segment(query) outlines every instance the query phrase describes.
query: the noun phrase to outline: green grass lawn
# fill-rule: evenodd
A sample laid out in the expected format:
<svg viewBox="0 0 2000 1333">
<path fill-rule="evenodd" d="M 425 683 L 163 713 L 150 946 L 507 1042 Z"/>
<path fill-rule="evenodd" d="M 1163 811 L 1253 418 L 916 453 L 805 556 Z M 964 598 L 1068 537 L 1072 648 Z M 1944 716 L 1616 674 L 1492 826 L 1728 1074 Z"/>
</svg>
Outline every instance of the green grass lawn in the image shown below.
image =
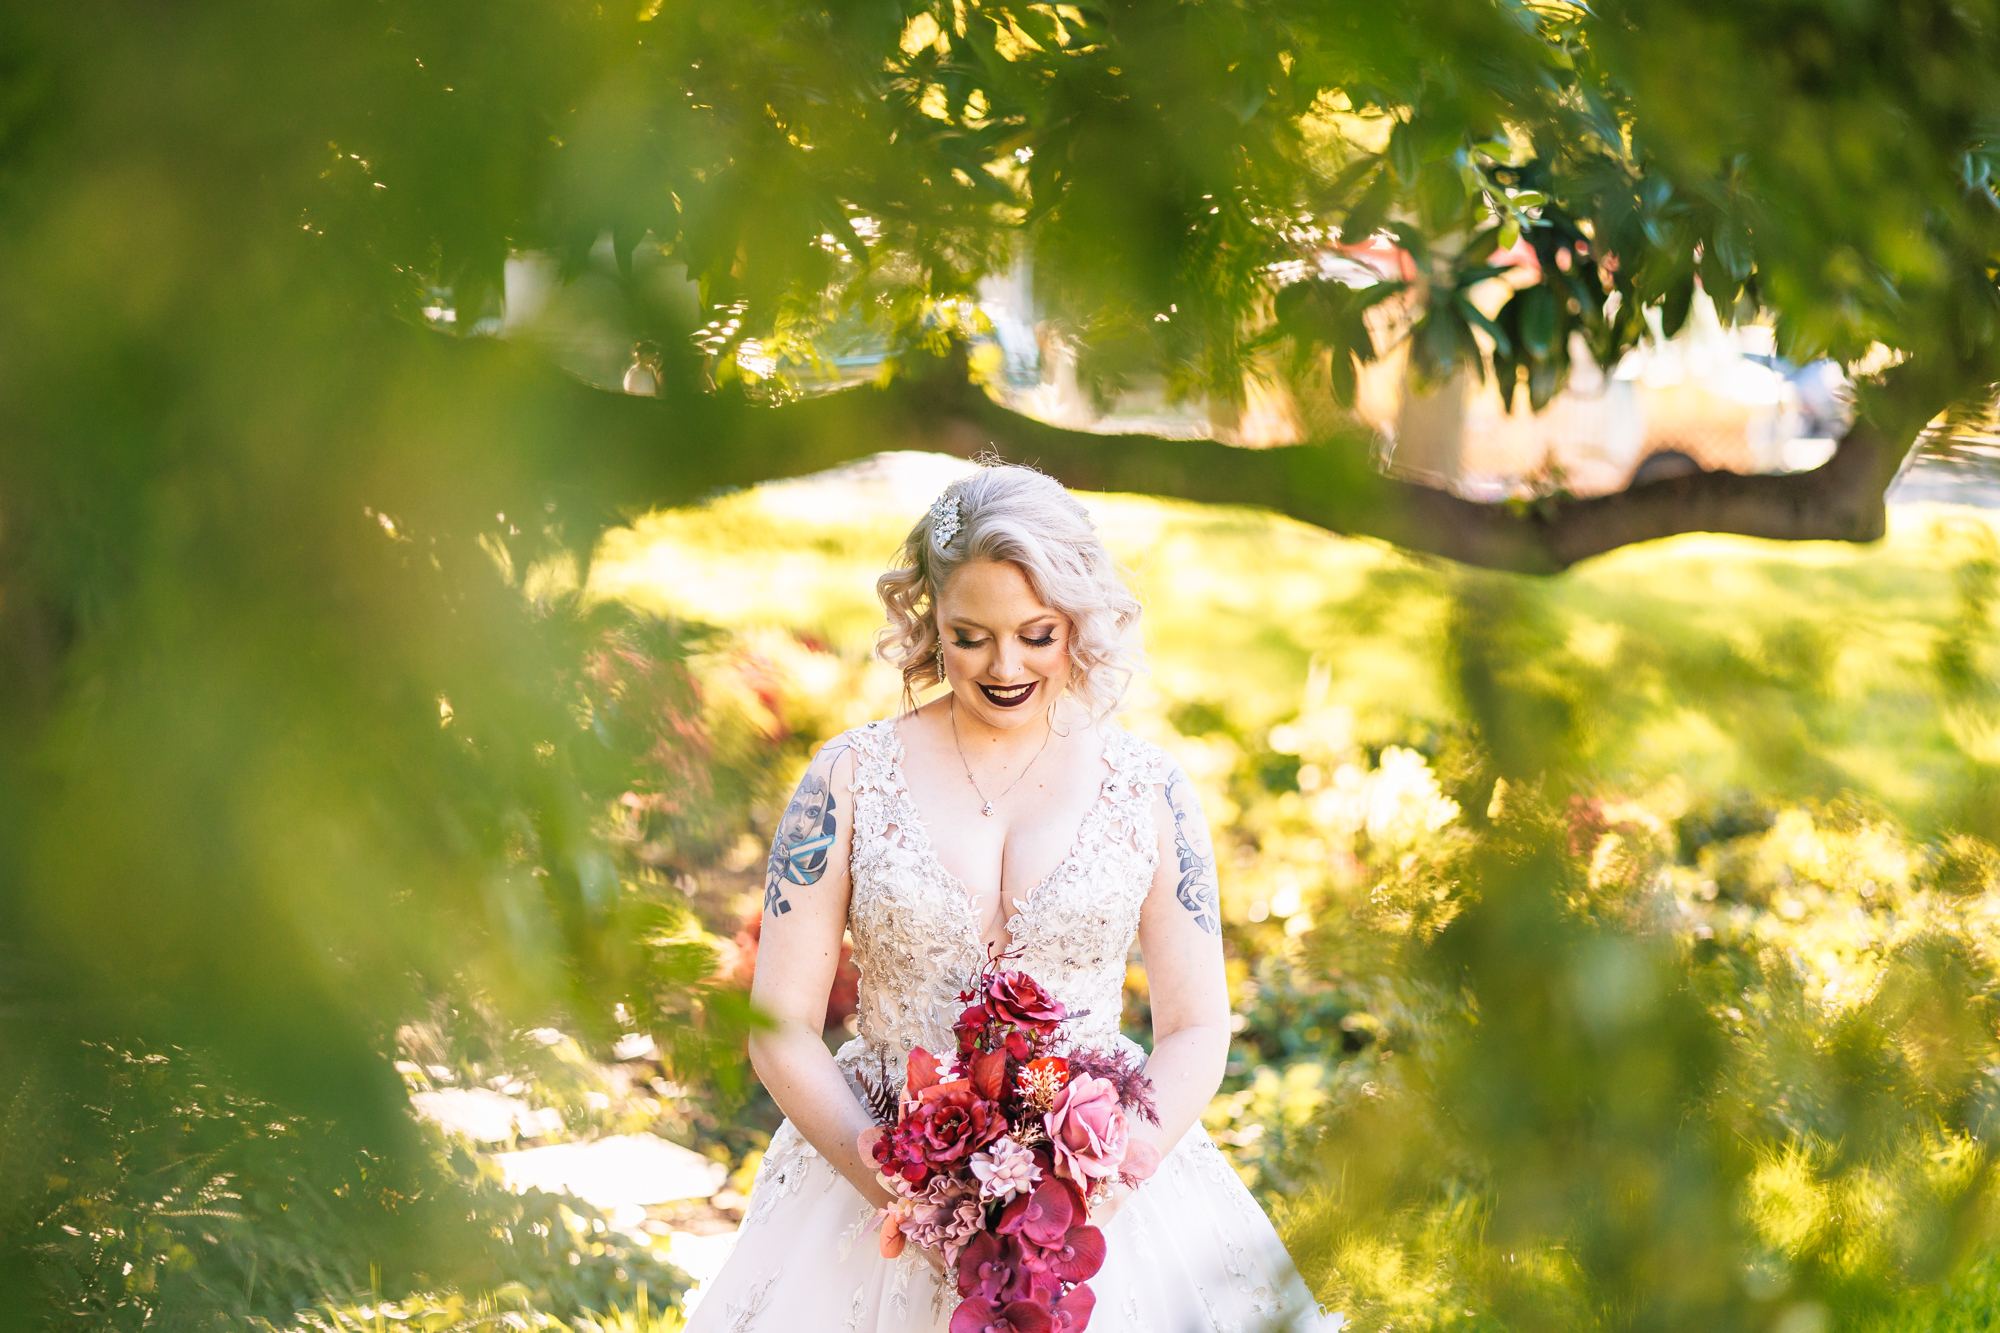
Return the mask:
<svg viewBox="0 0 2000 1333">
<path fill-rule="evenodd" d="M 1120 495 L 1084 497 L 1145 603 L 1152 669 L 1130 701 L 1140 719 L 1192 702 L 1214 706 L 1251 734 L 1296 713 L 1312 673 L 1324 673 L 1326 698 L 1352 709 L 1356 740 L 1368 746 L 1419 740 L 1458 717 L 1445 651 L 1457 598 L 1469 592 L 1509 596 L 1520 669 L 1571 706 L 1578 752 L 1600 780 L 1629 790 L 1683 783 L 1692 797 L 1743 788 L 1773 799 L 1849 788 L 1921 828 L 1972 797 L 1999 751 L 2000 712 L 1975 695 L 1942 709 L 1935 658 L 1956 624 L 1971 624 L 1975 664 L 1987 638 L 1977 582 L 1996 552 L 1989 522 L 1979 511 L 1927 506 L 1893 510 L 1888 538 L 1870 546 L 1689 536 L 1616 551 L 1556 578 L 1537 580 L 1474 573 L 1261 513 Z M 909 485 L 838 477 L 731 494 L 703 507 L 649 514 L 605 540 L 590 577 L 596 594 L 741 631 L 780 630 L 822 646 L 857 669 L 838 715 L 853 721 L 894 707 L 895 683 L 885 667 L 862 668 L 880 617 L 871 586 L 923 504 Z"/>
</svg>

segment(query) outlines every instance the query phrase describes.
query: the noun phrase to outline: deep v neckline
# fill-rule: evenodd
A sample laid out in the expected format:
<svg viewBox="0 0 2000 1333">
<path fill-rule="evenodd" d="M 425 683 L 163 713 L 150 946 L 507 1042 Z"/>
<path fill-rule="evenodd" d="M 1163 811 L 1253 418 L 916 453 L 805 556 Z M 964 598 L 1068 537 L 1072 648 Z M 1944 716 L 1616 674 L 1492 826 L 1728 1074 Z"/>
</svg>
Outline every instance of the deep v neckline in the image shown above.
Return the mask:
<svg viewBox="0 0 2000 1333">
<path fill-rule="evenodd" d="M 897 820 L 907 834 L 914 834 L 919 842 L 918 853 L 952 891 L 960 907 L 959 916 L 971 936 L 984 948 L 986 943 L 968 886 L 944 865 L 937 853 L 931 831 L 913 796 L 904 769 L 906 747 L 895 719 L 886 725 L 892 743 L 887 765 L 897 795 L 909 814 L 908 822 Z M 1071 846 L 1045 876 L 1012 900 L 1013 908 L 1003 924 L 1006 953 L 1019 952 L 1022 942 L 1018 929 L 1044 888 L 1059 878 L 1083 853 L 1093 820 L 1108 801 L 1118 769 L 1112 758 L 1113 735 L 1107 735 L 1100 761 L 1107 768 L 1095 795 L 1084 811 Z M 1003 886 L 999 896 L 1007 897 Z"/>
</svg>

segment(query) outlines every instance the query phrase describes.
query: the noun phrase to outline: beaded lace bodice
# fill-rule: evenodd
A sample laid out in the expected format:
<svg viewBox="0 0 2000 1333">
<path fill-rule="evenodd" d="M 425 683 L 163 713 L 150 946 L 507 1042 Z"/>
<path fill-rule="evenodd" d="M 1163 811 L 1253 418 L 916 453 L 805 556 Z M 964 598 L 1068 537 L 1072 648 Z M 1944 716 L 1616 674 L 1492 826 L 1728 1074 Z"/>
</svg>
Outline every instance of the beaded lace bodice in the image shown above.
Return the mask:
<svg viewBox="0 0 2000 1333">
<path fill-rule="evenodd" d="M 917 1045 L 942 1055 L 957 1050 L 952 1025 L 963 1005 L 957 997 L 983 960 L 984 947 L 967 889 L 940 864 L 902 773 L 903 746 L 892 720 L 881 720 L 847 733 L 855 761 L 849 926 L 859 973 L 859 1035 L 839 1052 L 840 1064 L 900 1083 L 905 1055 Z M 1117 1040 L 1127 960 L 1159 859 L 1153 808 L 1171 768 L 1165 752 L 1113 725 L 1105 742 L 1106 776 L 1069 852 L 1045 880 L 1013 900 L 1007 931 L 1016 955 L 1011 965 L 1030 974 L 1077 1016 L 1066 1032 L 1080 1043 L 1099 1045 Z"/>
</svg>

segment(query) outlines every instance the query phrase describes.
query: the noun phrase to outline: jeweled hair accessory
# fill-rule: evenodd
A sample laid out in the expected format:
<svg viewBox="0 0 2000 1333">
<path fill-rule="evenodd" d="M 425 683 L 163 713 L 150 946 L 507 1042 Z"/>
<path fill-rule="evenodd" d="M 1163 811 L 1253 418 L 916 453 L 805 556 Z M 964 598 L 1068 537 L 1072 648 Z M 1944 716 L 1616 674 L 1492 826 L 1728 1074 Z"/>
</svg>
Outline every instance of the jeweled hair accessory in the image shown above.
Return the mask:
<svg viewBox="0 0 2000 1333">
<path fill-rule="evenodd" d="M 941 548 L 947 545 L 960 531 L 961 524 L 958 499 L 947 492 L 934 501 L 929 510 L 932 537 L 937 546 Z"/>
</svg>

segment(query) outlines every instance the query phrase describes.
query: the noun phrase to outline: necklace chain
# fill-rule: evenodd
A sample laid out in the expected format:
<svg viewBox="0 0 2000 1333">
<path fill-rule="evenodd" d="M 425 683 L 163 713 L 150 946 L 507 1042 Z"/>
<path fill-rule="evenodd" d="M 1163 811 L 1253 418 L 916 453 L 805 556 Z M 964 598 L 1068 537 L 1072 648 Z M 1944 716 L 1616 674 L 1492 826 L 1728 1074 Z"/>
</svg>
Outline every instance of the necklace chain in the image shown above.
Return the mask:
<svg viewBox="0 0 2000 1333">
<path fill-rule="evenodd" d="M 982 815 L 990 817 L 995 814 L 995 800 L 1004 799 L 1021 781 L 1046 749 L 1052 736 L 1052 722 L 1048 718 L 1045 709 L 1045 722 L 1049 725 L 1042 745 L 1014 781 L 995 798 L 986 798 L 974 778 L 963 751 L 956 726 L 955 694 L 950 697 L 948 709 L 954 743 L 968 782 L 982 801 Z"/>
</svg>

